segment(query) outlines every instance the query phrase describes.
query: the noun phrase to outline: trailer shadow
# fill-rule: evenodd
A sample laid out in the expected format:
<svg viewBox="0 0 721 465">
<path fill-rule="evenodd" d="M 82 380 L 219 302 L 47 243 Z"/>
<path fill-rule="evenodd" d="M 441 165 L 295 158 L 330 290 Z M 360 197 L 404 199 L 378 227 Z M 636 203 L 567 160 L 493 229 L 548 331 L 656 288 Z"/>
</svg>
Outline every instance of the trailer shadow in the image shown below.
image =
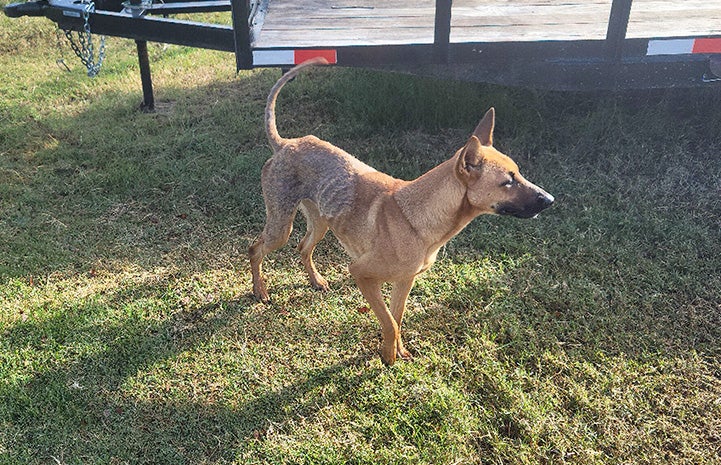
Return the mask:
<svg viewBox="0 0 721 465">
<path fill-rule="evenodd" d="M 260 368 L 247 359 L 230 362 L 233 367 L 225 380 L 225 391 L 239 392 L 242 402 L 225 394 L 215 395 L 201 382 L 202 393 L 196 401 L 186 385 L 153 384 L 153 366 L 172 367 L 173 359 L 200 346 L 208 346 L 219 334 L 237 331 L 261 333 L 261 328 L 269 320 L 250 315 L 250 301 L 238 299 L 177 311 L 165 319 L 149 324 L 147 320 L 129 318 L 112 324 L 103 318 L 104 308 L 89 304 L 66 313 L 56 311 L 54 317 L 38 322 L 28 320 L 2 332 L 3 344 L 10 351 L 23 350 L 32 355 L 56 349 L 61 355 L 57 361 L 45 361 L 29 355 L 26 375 L 5 382 L 0 389 L 6 436 L 3 445 L 18 461 L 38 463 L 54 460 L 73 462 L 79 457 L 88 456 L 127 463 L 165 463 L 234 460 L 236 455 L 273 434 L 273 427 L 300 417 L 312 418 L 325 406 L 344 402 L 349 394 L 363 382 L 374 381 L 382 369 L 367 367 L 367 354 L 324 364 L 292 377 L 296 380 L 273 389 L 254 381 L 272 360 L 259 358 Z M 124 288 L 115 298 L 123 300 L 125 294 L 136 296 L 157 291 L 164 283 Z M 137 382 L 150 382 L 150 391 L 133 392 L 132 383 L 145 372 L 149 378 Z M 310 393 L 322 391 L 322 399 Z M 77 350 L 87 355 L 73 356 Z M 200 374 L 187 373 L 192 378 Z"/>
</svg>

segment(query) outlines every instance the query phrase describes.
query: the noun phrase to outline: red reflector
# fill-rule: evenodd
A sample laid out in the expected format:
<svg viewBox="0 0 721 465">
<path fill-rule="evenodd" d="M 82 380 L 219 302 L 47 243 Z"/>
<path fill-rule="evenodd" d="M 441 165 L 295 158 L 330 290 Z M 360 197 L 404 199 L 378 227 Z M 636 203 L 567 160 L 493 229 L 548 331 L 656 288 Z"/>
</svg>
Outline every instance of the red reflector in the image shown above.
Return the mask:
<svg viewBox="0 0 721 465">
<path fill-rule="evenodd" d="M 294 58 L 295 64 L 299 64 L 312 58 L 318 57 L 322 57 L 326 59 L 329 63 L 333 64 L 337 63 L 337 57 L 336 50 L 295 50 L 295 54 Z"/>
<path fill-rule="evenodd" d="M 721 53 L 721 38 L 707 38 L 703 39 L 696 39 L 694 43 L 693 49 L 693 53 L 701 53 L 699 54 L 708 53 Z"/>
</svg>

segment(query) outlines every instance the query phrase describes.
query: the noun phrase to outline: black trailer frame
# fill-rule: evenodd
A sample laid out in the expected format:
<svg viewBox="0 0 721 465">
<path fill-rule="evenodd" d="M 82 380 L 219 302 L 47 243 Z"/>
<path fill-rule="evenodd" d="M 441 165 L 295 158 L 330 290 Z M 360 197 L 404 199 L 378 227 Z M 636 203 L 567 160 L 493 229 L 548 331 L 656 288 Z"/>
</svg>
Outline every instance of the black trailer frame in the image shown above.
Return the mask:
<svg viewBox="0 0 721 465">
<path fill-rule="evenodd" d="M 35 0 L 24 3 L 9 4 L 3 10 L 8 17 L 44 16 L 65 30 L 82 31 L 88 24 L 93 33 L 136 40 L 146 108 L 153 106 L 152 84 L 146 42 L 150 41 L 224 51 L 235 53 L 237 70 L 268 66 L 290 67 L 294 62 L 278 62 L 262 57 L 296 53 L 296 61 L 315 55 L 327 56 L 334 65 L 373 68 L 504 84 L 560 90 L 581 90 L 721 86 L 721 33 L 702 37 L 708 46 L 697 52 L 670 54 L 653 52 L 654 45 L 670 38 L 627 38 L 627 31 L 633 0 L 612 0 L 604 40 L 563 40 L 480 42 L 451 42 L 452 0 L 435 0 L 435 19 L 432 43 L 365 45 L 350 45 L 327 48 L 264 48 L 256 46 L 256 39 L 263 26 L 263 18 L 271 0 L 178 0 L 162 3 L 143 3 L 139 0 L 96 0 L 85 21 L 80 12 L 88 7 L 87 0 Z M 170 14 L 212 12 L 231 11 L 232 27 L 170 18 Z M 697 38 L 672 37 L 674 41 Z"/>
</svg>

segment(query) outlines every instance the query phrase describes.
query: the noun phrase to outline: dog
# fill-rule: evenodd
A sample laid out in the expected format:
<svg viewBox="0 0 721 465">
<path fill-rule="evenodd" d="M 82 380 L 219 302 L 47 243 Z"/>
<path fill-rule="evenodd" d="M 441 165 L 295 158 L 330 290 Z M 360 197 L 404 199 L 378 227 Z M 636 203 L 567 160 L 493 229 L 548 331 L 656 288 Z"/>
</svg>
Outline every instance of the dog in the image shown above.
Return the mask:
<svg viewBox="0 0 721 465">
<path fill-rule="evenodd" d="M 313 260 L 315 246 L 330 228 L 350 257 L 349 272 L 380 323 L 382 335 L 381 360 L 388 366 L 393 365 L 397 357 L 408 359 L 411 355 L 402 342 L 400 330 L 407 299 L 416 277 L 433 265 L 440 248 L 480 214 L 510 215 L 521 218 L 531 218 L 554 203 L 554 197 L 520 175 L 517 164 L 492 146 L 496 112 L 492 108 L 487 111 L 466 143 L 450 158 L 413 181 L 396 179 L 369 166 L 337 147 L 312 135 L 291 139 L 281 138 L 276 127 L 275 106 L 280 89 L 306 67 L 328 63 L 321 58 L 304 62 L 283 75 L 271 89 L 265 109 L 265 128 L 273 154 L 262 167 L 261 184 L 266 210 L 266 223 L 258 239 L 249 249 L 254 295 L 260 301 L 269 302 L 269 295 L 262 273 L 262 262 L 265 256 L 288 241 L 296 213 L 299 209 L 307 221 L 307 231 L 297 247 L 313 288 L 328 291 L 328 283 L 317 270 Z M 392 282 L 390 309 L 383 300 L 382 284 Z"/>
</svg>

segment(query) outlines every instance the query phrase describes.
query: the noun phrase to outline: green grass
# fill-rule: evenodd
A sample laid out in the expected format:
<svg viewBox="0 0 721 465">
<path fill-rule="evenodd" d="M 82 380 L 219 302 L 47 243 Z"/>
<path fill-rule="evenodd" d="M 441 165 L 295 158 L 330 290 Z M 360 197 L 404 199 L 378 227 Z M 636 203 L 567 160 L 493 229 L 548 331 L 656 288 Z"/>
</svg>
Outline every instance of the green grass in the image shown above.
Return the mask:
<svg viewBox="0 0 721 465">
<path fill-rule="evenodd" d="M 558 204 L 535 220 L 479 217 L 442 250 L 438 263 L 416 283 L 403 332 L 415 359 L 385 369 L 378 360 L 379 330 L 373 316 L 356 311 L 365 304 L 345 269 L 347 258 L 331 237 L 320 245 L 316 260 L 333 287 L 326 295 L 309 290 L 295 251 L 288 246 L 270 257 L 266 267 L 274 303 L 267 306 L 252 301 L 246 250 L 265 220 L 259 186 L 260 168 L 269 155 L 261 122 L 266 94 L 280 72 L 273 70 L 235 73 L 232 55 L 151 44 L 151 58 L 159 110 L 151 115 L 138 111 L 141 95 L 132 41 L 109 40 L 107 63 L 98 78 L 88 79 L 66 45 L 63 54 L 73 70 L 65 72 L 54 63 L 60 54 L 52 25 L 45 20 L 0 18 L 0 308 L 0 464 L 185 464 L 575 463 L 582 464 L 721 464 L 721 94 L 718 89 L 586 94 L 557 94 L 344 69 L 313 69 L 287 86 L 278 105 L 282 135 L 317 134 L 392 175 L 411 179 L 453 154 L 489 105 L 497 106 L 497 146 L 515 158 L 526 176 L 555 195 Z"/>
</svg>

